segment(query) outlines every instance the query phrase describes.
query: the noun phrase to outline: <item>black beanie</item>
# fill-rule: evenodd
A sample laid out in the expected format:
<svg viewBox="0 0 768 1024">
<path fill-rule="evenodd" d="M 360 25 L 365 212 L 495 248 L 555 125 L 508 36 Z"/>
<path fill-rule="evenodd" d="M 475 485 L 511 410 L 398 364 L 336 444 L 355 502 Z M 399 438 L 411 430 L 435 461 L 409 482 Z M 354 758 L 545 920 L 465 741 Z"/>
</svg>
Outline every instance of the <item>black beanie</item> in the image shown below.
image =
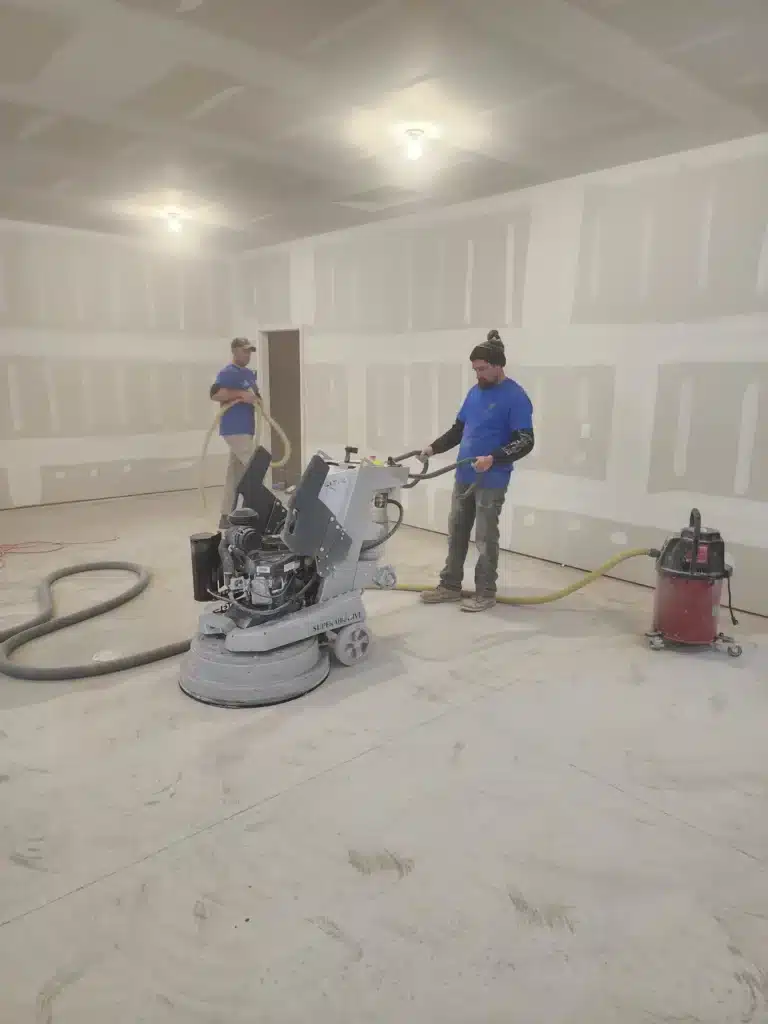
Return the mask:
<svg viewBox="0 0 768 1024">
<path fill-rule="evenodd" d="M 504 346 L 498 331 L 494 329 L 488 332 L 486 341 L 476 346 L 472 351 L 470 355 L 470 361 L 482 360 L 493 366 L 502 367 L 506 366 L 506 359 Z"/>
</svg>

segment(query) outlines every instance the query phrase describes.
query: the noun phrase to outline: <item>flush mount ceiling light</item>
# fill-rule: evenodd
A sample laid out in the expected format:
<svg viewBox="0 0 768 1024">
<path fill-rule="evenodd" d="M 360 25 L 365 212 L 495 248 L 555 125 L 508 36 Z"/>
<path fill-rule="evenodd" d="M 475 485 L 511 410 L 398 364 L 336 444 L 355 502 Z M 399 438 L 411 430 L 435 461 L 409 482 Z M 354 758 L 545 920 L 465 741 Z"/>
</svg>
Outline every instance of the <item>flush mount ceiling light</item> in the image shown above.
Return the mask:
<svg viewBox="0 0 768 1024">
<path fill-rule="evenodd" d="M 413 123 L 396 126 L 396 136 L 405 143 L 405 157 L 411 161 L 418 161 L 424 154 L 427 143 L 439 137 L 439 130 L 433 125 L 422 123 Z"/>
<path fill-rule="evenodd" d="M 424 148 L 425 132 L 419 128 L 410 128 L 406 130 L 406 155 L 408 159 L 413 161 L 421 158 L 423 154 Z"/>
<path fill-rule="evenodd" d="M 176 210 L 166 210 L 165 214 L 166 224 L 169 231 L 173 233 L 180 233 L 183 228 L 183 223 L 180 212 Z"/>
<path fill-rule="evenodd" d="M 211 228 L 229 228 L 233 230 L 243 230 L 242 216 L 202 196 L 176 189 L 165 188 L 131 195 L 127 198 L 111 200 L 103 204 L 106 211 L 135 222 L 143 222 L 151 226 L 152 231 L 168 237 L 174 236 L 174 243 L 184 236 L 184 246 L 194 244 L 201 232 Z"/>
</svg>

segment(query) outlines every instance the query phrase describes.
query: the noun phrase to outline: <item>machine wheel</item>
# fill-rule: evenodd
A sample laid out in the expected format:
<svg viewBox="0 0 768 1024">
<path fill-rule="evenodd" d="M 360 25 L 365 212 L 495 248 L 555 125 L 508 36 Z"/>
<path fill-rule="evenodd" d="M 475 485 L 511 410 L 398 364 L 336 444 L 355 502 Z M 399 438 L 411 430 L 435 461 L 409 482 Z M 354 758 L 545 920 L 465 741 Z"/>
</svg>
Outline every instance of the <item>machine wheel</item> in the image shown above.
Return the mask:
<svg viewBox="0 0 768 1024">
<path fill-rule="evenodd" d="M 367 657 L 371 642 L 371 634 L 364 624 L 353 624 L 343 627 L 337 634 L 333 644 L 333 652 L 337 661 L 344 666 L 351 666 L 363 661 Z"/>
<path fill-rule="evenodd" d="M 727 651 L 729 655 L 734 658 L 740 657 L 742 654 L 742 647 L 737 644 L 732 644 L 728 646 Z"/>
<path fill-rule="evenodd" d="M 397 577 L 394 569 L 390 566 L 386 566 L 376 570 L 373 581 L 376 588 L 389 590 L 394 589 L 397 583 Z"/>
<path fill-rule="evenodd" d="M 665 644 L 663 637 L 659 636 L 653 636 L 649 638 L 649 645 L 651 650 L 656 651 L 664 650 Z"/>
</svg>

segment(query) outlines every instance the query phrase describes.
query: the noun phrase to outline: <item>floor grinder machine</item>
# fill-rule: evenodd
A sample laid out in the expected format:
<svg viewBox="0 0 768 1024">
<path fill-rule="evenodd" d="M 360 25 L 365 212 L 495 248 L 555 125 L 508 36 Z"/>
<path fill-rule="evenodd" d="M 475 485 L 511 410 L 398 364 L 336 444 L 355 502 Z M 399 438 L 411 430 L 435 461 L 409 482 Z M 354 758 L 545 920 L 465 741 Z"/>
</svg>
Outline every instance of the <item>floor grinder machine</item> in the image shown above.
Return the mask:
<svg viewBox="0 0 768 1024">
<path fill-rule="evenodd" d="M 387 465 L 366 459 L 353 463 L 354 448 L 347 448 L 345 462 L 337 463 L 322 452 L 313 456 L 287 506 L 263 483 L 270 464 L 270 453 L 260 446 L 255 452 L 240 483 L 227 529 L 191 537 L 194 596 L 197 601 L 219 603 L 201 614 L 197 633 L 181 666 L 180 686 L 191 698 L 222 706 L 260 706 L 293 699 L 320 685 L 330 673 L 331 655 L 344 666 L 358 663 L 367 656 L 371 638 L 366 622 L 363 591 L 371 586 L 391 590 L 396 584 L 395 570 L 380 563 L 385 543 L 402 524 L 404 512 L 394 493 L 425 477 L 390 459 Z M 392 525 L 389 520 L 389 509 L 397 510 Z"/>
</svg>

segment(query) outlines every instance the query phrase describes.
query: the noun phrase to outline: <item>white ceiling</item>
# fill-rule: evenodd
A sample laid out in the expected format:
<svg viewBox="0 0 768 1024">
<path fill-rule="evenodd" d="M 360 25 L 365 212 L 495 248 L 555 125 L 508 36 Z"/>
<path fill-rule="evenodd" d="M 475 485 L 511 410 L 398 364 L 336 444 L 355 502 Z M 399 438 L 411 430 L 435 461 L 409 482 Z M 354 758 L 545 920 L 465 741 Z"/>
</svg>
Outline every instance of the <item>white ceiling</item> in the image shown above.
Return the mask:
<svg viewBox="0 0 768 1024">
<path fill-rule="evenodd" d="M 170 204 L 185 210 L 206 242 L 228 249 L 244 249 L 511 190 L 534 183 L 768 130 L 768 0 L 152 0 L 0 0 L 0 217 L 132 234 L 163 229 L 156 215 Z M 419 162 L 407 162 L 393 128 L 412 121 L 435 124 L 441 134 Z"/>
</svg>

